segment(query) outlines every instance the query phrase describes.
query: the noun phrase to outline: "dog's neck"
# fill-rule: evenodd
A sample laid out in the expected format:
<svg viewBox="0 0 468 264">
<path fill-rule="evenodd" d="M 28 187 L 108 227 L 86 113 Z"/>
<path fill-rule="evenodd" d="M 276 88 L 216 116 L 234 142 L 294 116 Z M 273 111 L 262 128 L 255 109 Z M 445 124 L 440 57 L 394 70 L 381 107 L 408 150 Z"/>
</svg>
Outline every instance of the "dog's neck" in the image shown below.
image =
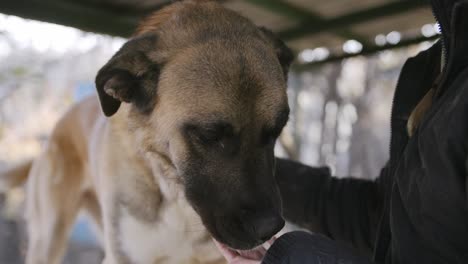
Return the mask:
<svg viewBox="0 0 468 264">
<path fill-rule="evenodd" d="M 177 263 L 222 263 L 220 256 L 213 244 L 210 237 L 198 215 L 190 205 L 185 197 L 181 183 L 175 179 L 180 178 L 170 161 L 157 153 L 143 153 L 139 150 L 138 139 L 133 137 L 128 132 L 128 115 L 131 110 L 128 104 L 122 104 L 121 108 L 117 114 L 108 119 L 109 129 L 109 134 L 116 142 L 116 150 L 124 150 L 124 161 L 132 163 L 128 167 L 143 167 L 147 174 L 142 177 L 136 177 L 132 175 L 119 183 L 126 185 L 120 198 L 124 200 L 123 219 L 121 225 L 124 235 L 130 234 L 129 239 L 136 230 L 144 230 L 149 243 L 144 243 L 150 251 L 154 252 L 153 247 L 160 249 L 154 254 L 164 254 L 181 259 Z M 156 202 L 153 198 L 159 195 L 160 199 Z M 164 240 L 157 237 L 163 236 Z M 127 246 L 132 247 L 132 242 Z M 178 250 L 172 252 L 172 248 Z M 136 186 L 132 189 L 132 184 Z"/>
<path fill-rule="evenodd" d="M 136 130 L 133 134 L 128 132 L 133 128 L 129 128 L 128 117 L 131 113 L 131 106 L 128 104 L 122 104 L 121 108 L 118 113 L 109 119 L 110 128 L 110 132 L 115 140 L 115 144 L 119 144 L 121 149 L 125 150 L 126 160 L 129 162 L 136 163 L 138 167 L 143 167 L 147 173 L 145 181 L 150 181 L 157 185 L 161 193 L 162 199 L 171 202 L 180 199 L 185 199 L 185 196 L 183 192 L 183 187 L 176 169 L 167 157 L 161 153 L 144 151 L 145 147 L 141 145 L 145 142 L 139 137 L 143 137 Z"/>
<path fill-rule="evenodd" d="M 162 195 L 166 200 L 171 201 L 178 200 L 182 199 L 185 200 L 185 196 L 183 192 L 183 187 L 181 181 L 177 179 L 181 177 L 177 174 L 176 170 L 169 160 L 163 156 L 159 154 L 155 153 L 145 153 L 145 159 L 147 163 L 151 168 L 152 173 L 158 183 Z"/>
</svg>

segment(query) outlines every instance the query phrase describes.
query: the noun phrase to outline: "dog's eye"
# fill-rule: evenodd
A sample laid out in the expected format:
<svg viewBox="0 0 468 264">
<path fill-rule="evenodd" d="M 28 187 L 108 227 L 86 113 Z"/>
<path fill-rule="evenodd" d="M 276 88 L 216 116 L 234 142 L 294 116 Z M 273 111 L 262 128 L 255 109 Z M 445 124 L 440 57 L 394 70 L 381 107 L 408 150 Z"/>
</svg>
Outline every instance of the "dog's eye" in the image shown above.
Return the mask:
<svg viewBox="0 0 468 264">
<path fill-rule="evenodd" d="M 221 129 L 213 128 L 207 128 L 205 129 L 203 128 L 199 130 L 198 136 L 203 142 L 208 143 L 215 142 L 221 140 L 223 136 L 223 132 Z"/>
<path fill-rule="evenodd" d="M 195 125 L 190 125 L 189 128 L 190 134 L 196 137 L 200 141 L 205 144 L 217 143 L 226 138 L 233 137 L 233 129 L 231 125 L 223 122 L 211 124 Z"/>
</svg>

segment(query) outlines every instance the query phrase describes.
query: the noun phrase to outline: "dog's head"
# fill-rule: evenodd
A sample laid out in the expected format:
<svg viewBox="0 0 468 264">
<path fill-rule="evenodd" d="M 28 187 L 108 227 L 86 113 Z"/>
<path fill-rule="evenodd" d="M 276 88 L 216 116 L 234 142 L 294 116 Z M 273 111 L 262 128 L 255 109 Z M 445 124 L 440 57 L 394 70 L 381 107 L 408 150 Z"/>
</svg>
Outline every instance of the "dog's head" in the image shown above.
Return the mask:
<svg viewBox="0 0 468 264">
<path fill-rule="evenodd" d="M 123 102 L 127 111 L 119 111 L 118 115 L 125 114 L 129 129 L 146 155 L 163 170 L 158 175 L 173 175 L 157 179 L 166 182 L 178 182 L 190 204 L 200 216 L 205 226 L 216 239 L 235 249 L 248 249 L 260 244 L 271 237 L 283 227 L 280 196 L 274 176 L 275 161 L 273 152 L 275 141 L 288 119 L 289 111 L 286 92 L 286 76 L 292 57 L 291 51 L 268 30 L 254 26 L 250 21 L 212 2 L 198 1 L 187 1 L 174 4 L 160 11 L 143 24 L 136 36 L 129 40 L 99 72 L 96 79 L 96 84 L 103 111 L 108 117 L 114 115 Z"/>
</svg>

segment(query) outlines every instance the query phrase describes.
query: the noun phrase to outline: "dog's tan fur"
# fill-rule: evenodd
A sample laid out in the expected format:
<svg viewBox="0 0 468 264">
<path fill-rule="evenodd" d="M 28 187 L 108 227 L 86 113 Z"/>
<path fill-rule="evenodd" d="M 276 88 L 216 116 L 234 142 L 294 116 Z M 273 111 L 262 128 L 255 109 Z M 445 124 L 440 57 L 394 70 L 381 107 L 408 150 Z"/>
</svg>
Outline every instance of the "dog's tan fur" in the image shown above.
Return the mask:
<svg viewBox="0 0 468 264">
<path fill-rule="evenodd" d="M 127 226 L 120 227 L 124 230 L 119 241 L 112 240 L 111 230 L 102 229 L 106 255 L 106 263 L 126 263 L 123 258 L 133 258 L 131 263 L 167 263 L 198 263 L 223 263 L 197 216 L 183 198 L 177 188 L 167 191 L 166 195 L 161 194 L 160 187 L 149 177 L 144 180 L 147 185 L 134 181 L 130 178 L 120 178 L 121 182 L 116 182 L 118 178 L 113 176 L 126 174 L 133 175 L 137 173 L 144 177 L 151 172 L 132 144 L 120 122 L 128 109 L 121 109 L 122 114 L 108 122 L 100 113 L 98 100 L 93 96 L 76 105 L 63 117 L 54 130 L 44 152 L 34 163 L 27 185 L 27 201 L 26 218 L 28 222 L 29 243 L 27 263 L 59 263 L 65 248 L 70 228 L 73 224 L 78 211 L 81 207 L 91 215 L 99 226 L 113 225 L 112 219 L 103 219 L 101 210 L 112 210 L 114 197 L 108 197 L 122 186 L 128 186 L 123 190 L 128 192 L 128 203 L 136 203 L 129 207 L 145 218 L 156 220 L 156 224 L 149 223 L 139 226 L 128 219 Z M 142 256 L 148 252 L 138 252 L 148 246 L 155 249 L 147 259 Z M 137 252 L 126 252 L 121 255 L 113 255 L 125 248 L 131 248 Z M 141 235 L 150 237 L 150 245 L 146 244 Z M 116 165 L 125 159 L 123 166 Z M 155 210 L 158 203 L 160 209 Z"/>
<path fill-rule="evenodd" d="M 103 91 L 98 80 L 98 88 L 102 106 L 108 118 L 101 114 L 99 101 L 94 96 L 75 105 L 57 124 L 43 153 L 34 161 L 27 184 L 26 218 L 28 223 L 29 243 L 26 260 L 28 264 L 58 264 L 63 255 L 70 230 L 80 209 L 86 210 L 94 219 L 102 233 L 106 264 L 125 263 L 224 263 L 199 217 L 188 203 L 184 195 L 178 166 L 183 163 L 188 154 L 185 141 L 177 130 L 182 119 L 203 119 L 212 116 L 214 112 L 233 123 L 235 128 L 250 128 L 259 131 L 258 124 L 275 124 L 277 112 L 287 106 L 283 68 L 278 61 L 274 44 L 265 44 L 268 36 L 248 37 L 242 45 L 244 59 L 243 66 L 248 68 L 249 76 L 261 85 L 245 90 L 236 89 L 237 85 L 225 80 L 237 80 L 237 74 L 242 71 L 235 56 L 225 49 L 231 44 L 199 34 L 209 27 L 217 31 L 239 25 L 247 28 L 249 21 L 208 1 L 184 1 L 165 8 L 148 18 L 137 31 L 135 38 L 158 31 L 158 43 L 145 54 L 152 61 L 169 61 L 160 75 L 157 90 L 158 95 L 148 103 L 152 106 L 151 114 L 141 114 L 133 103 L 126 103 L 129 92 L 116 91 L 108 87 L 121 80 L 108 81 Z M 125 61 L 137 75 L 144 71 L 146 66 L 133 57 Z M 19 169 L 11 171 L 19 181 L 25 178 L 27 163 Z M 189 12 L 199 12 L 203 19 L 194 19 Z M 213 89 L 213 83 L 230 90 Z M 197 71 L 199 67 L 212 67 Z M 189 24 L 182 19 L 192 19 Z M 208 20 L 216 20 L 211 25 Z"/>
</svg>

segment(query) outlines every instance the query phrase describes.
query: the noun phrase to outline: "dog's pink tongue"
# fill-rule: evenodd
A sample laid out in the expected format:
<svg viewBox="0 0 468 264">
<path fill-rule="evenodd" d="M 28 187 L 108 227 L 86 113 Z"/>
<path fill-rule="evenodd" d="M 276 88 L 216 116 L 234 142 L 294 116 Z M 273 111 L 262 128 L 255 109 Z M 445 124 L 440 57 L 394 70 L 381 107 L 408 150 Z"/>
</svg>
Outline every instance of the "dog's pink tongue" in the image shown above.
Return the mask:
<svg viewBox="0 0 468 264">
<path fill-rule="evenodd" d="M 232 256 L 239 255 L 247 259 L 254 260 L 258 260 L 258 261 L 262 260 L 268 249 L 273 243 L 276 238 L 274 236 L 273 238 L 261 245 L 249 250 L 236 250 L 229 247 L 227 245 L 220 242 L 216 241 L 221 247 L 223 252 L 227 253 Z"/>
<path fill-rule="evenodd" d="M 267 251 L 263 245 L 261 245 L 253 249 L 247 250 L 236 250 L 239 255 L 245 258 L 253 260 L 262 260 Z"/>
</svg>

